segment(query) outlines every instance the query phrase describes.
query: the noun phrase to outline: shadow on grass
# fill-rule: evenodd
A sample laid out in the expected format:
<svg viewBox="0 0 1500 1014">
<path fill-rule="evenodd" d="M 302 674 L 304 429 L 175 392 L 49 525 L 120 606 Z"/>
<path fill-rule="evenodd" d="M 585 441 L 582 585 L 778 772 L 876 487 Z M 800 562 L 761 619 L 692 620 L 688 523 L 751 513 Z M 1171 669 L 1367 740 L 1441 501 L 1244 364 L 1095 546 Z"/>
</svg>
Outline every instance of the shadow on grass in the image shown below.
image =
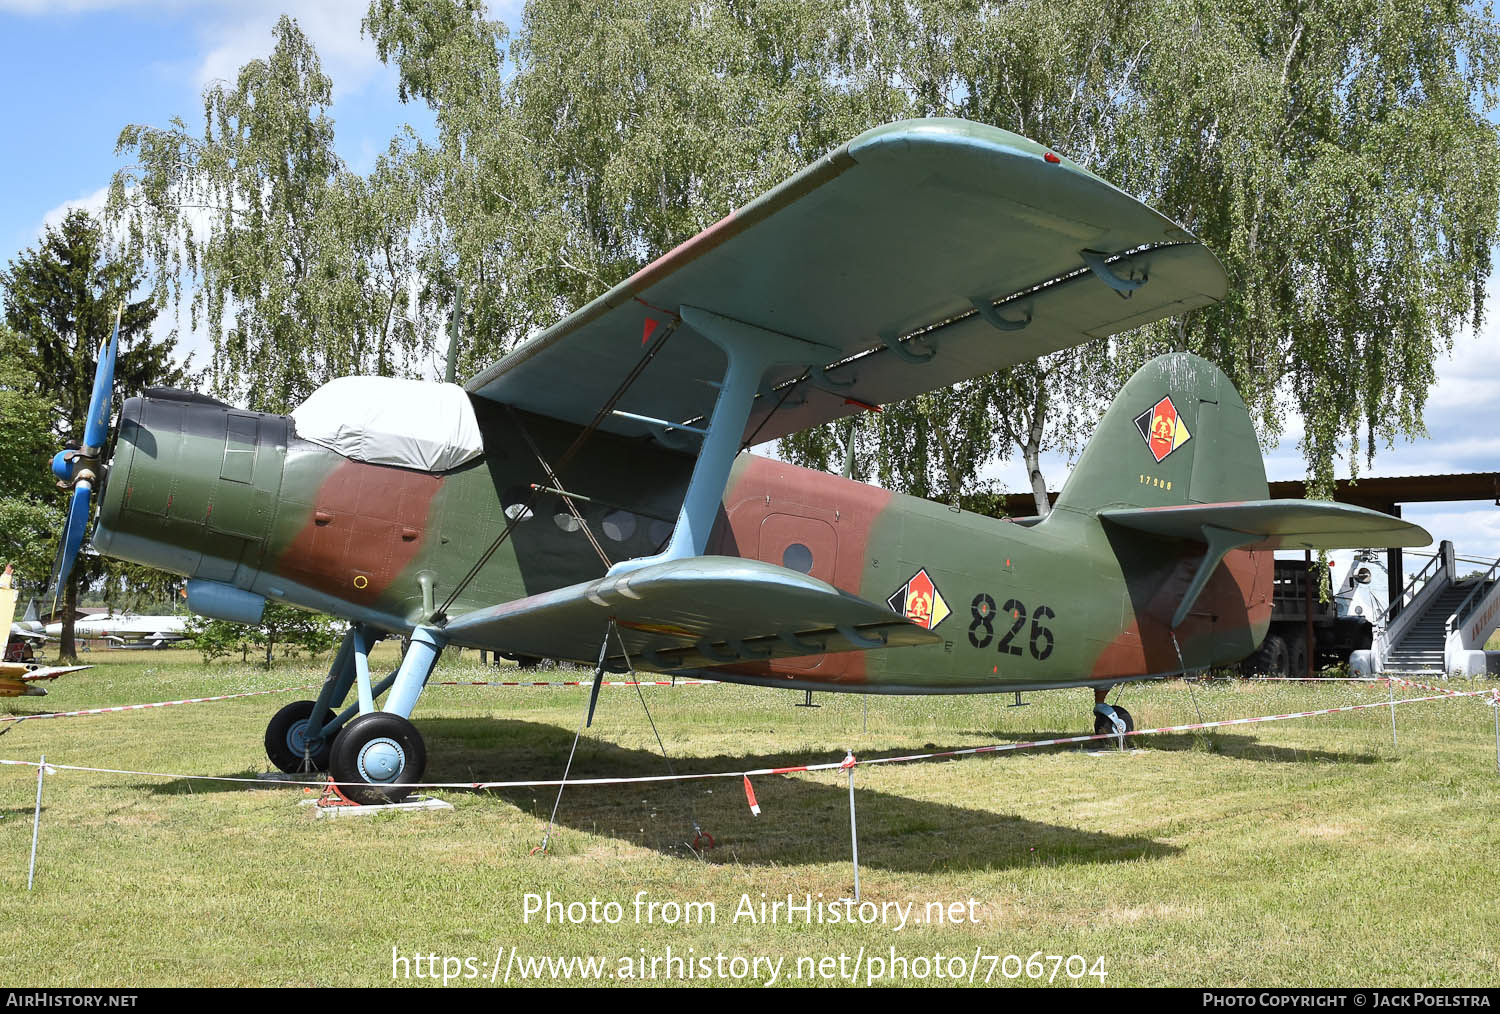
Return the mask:
<svg viewBox="0 0 1500 1014">
<path fill-rule="evenodd" d="M 1241 760 L 1286 763 L 1336 763 L 1371 764 L 1383 759 L 1377 754 L 1318 750 L 1266 744 L 1253 736 L 1206 730 L 1200 733 L 1178 733 L 1128 737 L 1127 748 L 1171 752 L 1196 750 L 1215 753 Z M 960 738 L 985 739 L 997 742 L 1010 743 L 1074 737 L 1083 734 L 1077 731 L 1063 732 L 1026 731 L 1022 732 L 996 732 L 992 730 L 967 730 L 957 734 Z M 1079 749 L 1093 751 L 1106 751 L 1117 748 L 1114 739 L 1101 739 L 1040 749 L 1054 750 Z"/>
<path fill-rule="evenodd" d="M 807 777 L 763 776 L 753 782 L 763 815 L 752 816 L 738 777 L 696 782 L 568 787 L 557 812 L 563 828 L 619 839 L 669 855 L 690 855 L 694 819 L 721 846 L 703 854 L 709 862 L 772 865 L 849 861 L 848 776 L 832 771 Z M 860 787 L 871 776 L 857 770 L 855 793 L 862 865 L 900 871 L 1003 869 L 1038 865 L 1100 863 L 1159 858 L 1178 852 L 1175 847 L 1137 836 L 1122 836 L 1039 822 L 1010 812 L 1013 804 L 1004 789 L 980 776 L 970 782 L 950 782 L 948 795 L 975 803 L 974 807 L 920 800 Z M 492 718 L 435 718 L 417 723 L 428 743 L 430 760 L 424 781 L 554 780 L 560 776 L 572 742 L 572 731 L 551 724 Z M 659 753 L 626 748 L 585 736 L 579 743 L 570 778 L 662 775 L 667 769 Z M 839 759 L 822 751 L 769 756 L 716 754 L 673 758 L 677 773 L 714 772 L 818 763 Z M 484 791 L 545 823 L 557 796 L 553 787 Z M 157 795 L 245 791 L 245 785 L 181 779 L 138 786 Z M 572 847 L 565 839 L 553 838 L 557 848 Z"/>
<path fill-rule="evenodd" d="M 846 776 L 830 772 L 809 777 L 757 777 L 754 782 L 763 817 L 751 816 L 738 778 L 663 785 L 569 786 L 558 813 L 559 824 L 578 831 L 618 838 L 671 855 L 688 855 L 694 817 L 722 847 L 704 854 L 709 861 L 755 864 L 793 864 L 848 859 L 848 794 Z M 1178 849 L 1142 837 L 1113 835 L 1036 822 L 1003 811 L 1006 798 L 981 783 L 955 792 L 999 807 L 995 811 L 918 800 L 857 787 L 863 773 L 855 774 L 862 865 L 895 870 L 998 869 L 1045 864 L 1113 862 L 1170 855 Z M 572 738 L 571 731 L 550 724 L 498 719 L 437 718 L 418 723 L 429 744 L 430 762 L 424 781 L 456 782 L 479 779 L 540 780 L 559 778 Z M 661 755 L 586 738 L 580 741 L 571 777 L 661 775 L 666 770 Z M 718 754 L 674 759 L 678 773 L 711 772 L 836 761 L 827 753 L 782 753 L 773 757 Z M 546 788 L 486 791 L 544 822 L 550 814 L 557 790 Z M 245 784 L 179 779 L 135 786 L 158 796 L 246 791 Z M 253 778 L 255 772 L 234 772 L 231 776 Z"/>
</svg>

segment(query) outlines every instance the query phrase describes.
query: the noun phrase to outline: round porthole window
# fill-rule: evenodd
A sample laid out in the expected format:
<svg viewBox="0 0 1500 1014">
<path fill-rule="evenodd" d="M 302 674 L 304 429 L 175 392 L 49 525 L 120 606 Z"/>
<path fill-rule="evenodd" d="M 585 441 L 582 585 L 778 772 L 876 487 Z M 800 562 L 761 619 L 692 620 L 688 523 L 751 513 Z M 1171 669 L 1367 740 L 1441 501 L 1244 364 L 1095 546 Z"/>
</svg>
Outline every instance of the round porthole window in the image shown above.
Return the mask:
<svg viewBox="0 0 1500 1014">
<path fill-rule="evenodd" d="M 637 520 L 635 515 L 628 511 L 622 510 L 614 510 L 604 516 L 601 526 L 606 537 L 616 542 L 625 542 L 636 532 Z"/>
<path fill-rule="evenodd" d="M 554 514 L 553 520 L 557 527 L 562 531 L 570 533 L 578 531 L 581 527 L 579 521 L 570 513 L 565 510 L 561 510 Z"/>
<path fill-rule="evenodd" d="M 799 543 L 792 543 L 785 550 L 782 557 L 782 566 L 809 575 L 813 564 L 812 551 L 806 545 Z"/>
<path fill-rule="evenodd" d="M 525 521 L 531 519 L 535 513 L 526 506 L 530 491 L 523 487 L 517 486 L 509 489 L 503 494 L 502 499 L 503 512 L 510 521 Z"/>
</svg>

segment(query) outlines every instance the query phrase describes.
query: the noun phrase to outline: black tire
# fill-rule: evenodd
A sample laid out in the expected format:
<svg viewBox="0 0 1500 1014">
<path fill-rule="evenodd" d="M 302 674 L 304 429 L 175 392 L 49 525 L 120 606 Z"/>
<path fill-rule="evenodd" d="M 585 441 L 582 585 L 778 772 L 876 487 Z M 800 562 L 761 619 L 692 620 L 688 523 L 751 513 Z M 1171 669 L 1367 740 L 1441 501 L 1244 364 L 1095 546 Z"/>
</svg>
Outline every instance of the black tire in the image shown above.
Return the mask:
<svg viewBox="0 0 1500 1014">
<path fill-rule="evenodd" d="M 330 757 L 329 770 L 341 793 L 354 802 L 371 805 L 400 802 L 410 794 L 409 784 L 420 781 L 425 771 L 427 756 L 423 738 L 411 722 L 397 715 L 384 712 L 373 712 L 355 717 L 340 732 L 334 741 Z"/>
<path fill-rule="evenodd" d="M 1106 716 L 1095 713 L 1094 731 L 1097 736 L 1105 734 L 1114 735 L 1116 731 L 1112 722 Z M 1123 707 L 1116 705 L 1112 708 L 1125 724 L 1127 733 L 1135 729 L 1131 713 Z"/>
<path fill-rule="evenodd" d="M 268 758 L 283 772 L 300 773 L 304 771 L 304 751 L 303 730 L 316 705 L 312 700 L 289 703 L 274 715 L 267 727 L 264 742 Z M 332 743 L 326 740 L 305 759 L 311 760 L 312 771 L 327 771 Z M 325 726 L 335 718 L 331 710 L 325 709 L 321 725 Z"/>
<path fill-rule="evenodd" d="M 1290 669 L 1290 655 L 1286 642 L 1280 635 L 1268 634 L 1261 646 L 1244 664 L 1246 671 L 1252 675 L 1283 677 L 1288 676 Z"/>
<path fill-rule="evenodd" d="M 1288 646 L 1287 675 L 1294 677 L 1306 677 L 1308 668 L 1307 646 L 1305 637 L 1299 636 L 1292 639 Z"/>
</svg>

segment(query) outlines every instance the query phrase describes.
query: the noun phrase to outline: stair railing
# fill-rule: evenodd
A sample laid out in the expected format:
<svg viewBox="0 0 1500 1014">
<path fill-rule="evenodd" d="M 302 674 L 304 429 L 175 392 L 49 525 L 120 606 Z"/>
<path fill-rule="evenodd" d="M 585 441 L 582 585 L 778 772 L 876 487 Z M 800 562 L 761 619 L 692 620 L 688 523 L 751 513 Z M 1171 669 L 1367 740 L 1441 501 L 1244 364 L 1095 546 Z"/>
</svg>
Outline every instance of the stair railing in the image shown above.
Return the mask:
<svg viewBox="0 0 1500 1014">
<path fill-rule="evenodd" d="M 1449 576 L 1453 553 L 1451 543 L 1445 540 L 1439 545 L 1439 550 L 1418 573 L 1412 577 L 1403 590 L 1373 622 L 1373 649 L 1379 664 L 1383 666 L 1391 651 L 1403 638 L 1407 629 L 1422 612 L 1415 607 L 1419 600 L 1430 598 L 1436 586 L 1448 584 L 1446 580 L 1438 580 Z"/>
<path fill-rule="evenodd" d="M 1470 593 L 1447 619 L 1445 626 L 1445 633 L 1450 634 L 1464 623 L 1483 598 L 1500 569 L 1500 559 L 1497 559 L 1475 584 Z"/>
</svg>

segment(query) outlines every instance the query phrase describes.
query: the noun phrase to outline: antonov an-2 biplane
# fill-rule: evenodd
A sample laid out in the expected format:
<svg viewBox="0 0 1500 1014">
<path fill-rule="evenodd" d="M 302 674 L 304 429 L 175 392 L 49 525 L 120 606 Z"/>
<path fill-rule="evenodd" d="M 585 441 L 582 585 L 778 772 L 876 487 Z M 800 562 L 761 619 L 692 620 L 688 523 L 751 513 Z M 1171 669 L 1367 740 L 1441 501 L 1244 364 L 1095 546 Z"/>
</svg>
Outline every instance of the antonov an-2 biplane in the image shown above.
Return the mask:
<svg viewBox="0 0 1500 1014">
<path fill-rule="evenodd" d="M 1192 354 L 1163 355 L 1139 370 L 1101 420 L 1050 516 L 1031 524 L 996 520 L 742 452 L 749 446 L 1218 301 L 1227 283 L 1217 259 L 1180 227 L 1064 157 L 1010 132 L 954 119 L 891 123 L 860 135 L 514 350 L 463 386 L 365 377 L 331 381 L 288 417 L 243 411 L 196 393 L 151 389 L 124 402 L 115 443 L 107 441 L 115 338 L 102 347 L 93 409 L 81 449 L 61 452 L 52 467 L 75 494 L 56 570 L 65 577 L 82 542 L 93 488 L 103 485 L 93 543 L 99 552 L 188 576 L 189 607 L 200 614 L 254 622 L 270 597 L 352 621 L 319 698 L 284 707 L 265 734 L 269 757 L 284 770 L 326 769 L 361 802 L 401 798 L 425 771 L 426 747 L 410 717 L 438 654 L 448 645 L 675 673 L 804 690 L 912 694 L 1094 688 L 1098 728 L 1124 730 L 1131 719 L 1102 696 L 1114 684 L 1240 660 L 1255 650 L 1268 628 L 1274 549 L 1428 545 L 1423 529 L 1371 510 L 1320 502 L 1270 499 L 1248 412 L 1224 374 Z M 397 672 L 376 682 L 366 660 L 373 641 L 394 634 L 411 639 Z"/>
</svg>

